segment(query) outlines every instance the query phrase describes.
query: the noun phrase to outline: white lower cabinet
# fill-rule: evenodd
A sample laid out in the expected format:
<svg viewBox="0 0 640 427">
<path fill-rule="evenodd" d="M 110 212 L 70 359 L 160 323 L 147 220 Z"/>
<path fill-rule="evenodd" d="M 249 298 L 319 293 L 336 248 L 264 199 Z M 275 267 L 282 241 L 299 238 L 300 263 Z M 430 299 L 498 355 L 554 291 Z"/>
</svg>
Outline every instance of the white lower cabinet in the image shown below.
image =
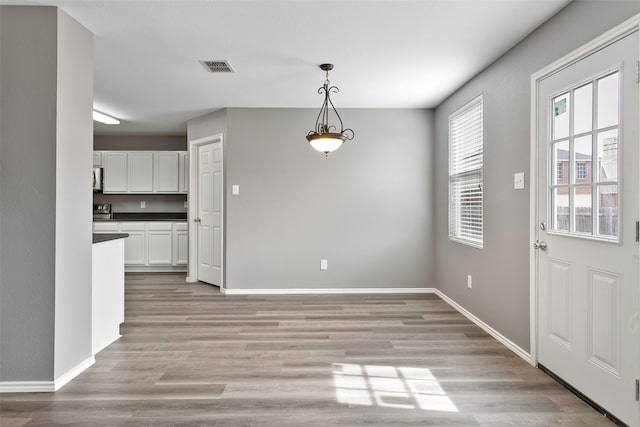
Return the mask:
<svg viewBox="0 0 640 427">
<path fill-rule="evenodd" d="M 173 247 L 172 223 L 158 223 L 154 222 L 152 223 L 148 223 L 147 237 L 148 247 L 148 265 L 173 265 L 173 257 L 172 253 Z"/>
<path fill-rule="evenodd" d="M 188 261 L 188 228 L 187 223 L 173 223 L 173 265 L 187 265 Z"/>
<path fill-rule="evenodd" d="M 130 265 L 146 265 L 147 263 L 146 250 L 147 252 L 145 223 L 137 222 L 132 223 L 120 223 L 120 231 L 124 233 L 128 233 L 129 237 L 125 239 L 125 266 Z"/>
<path fill-rule="evenodd" d="M 186 222 L 137 222 L 96 222 L 93 226 L 94 233 L 128 233 L 129 237 L 125 239 L 125 268 L 129 271 L 183 271 L 188 262 L 188 228 Z"/>
</svg>

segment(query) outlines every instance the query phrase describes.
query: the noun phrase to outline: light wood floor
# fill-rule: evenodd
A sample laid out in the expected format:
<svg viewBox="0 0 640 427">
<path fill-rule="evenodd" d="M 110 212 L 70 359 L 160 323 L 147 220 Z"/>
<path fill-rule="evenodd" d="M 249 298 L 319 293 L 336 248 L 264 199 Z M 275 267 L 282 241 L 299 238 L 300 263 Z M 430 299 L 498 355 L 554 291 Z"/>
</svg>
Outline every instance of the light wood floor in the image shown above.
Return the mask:
<svg viewBox="0 0 640 427">
<path fill-rule="evenodd" d="M 56 393 L 0 394 L 0 426 L 151 426 L 172 425 L 195 426 L 350 426 L 367 425 L 402 426 L 603 426 L 612 424 L 539 370 L 533 368 L 435 296 L 424 295 L 225 296 L 206 284 L 185 284 L 183 275 L 128 275 L 126 283 L 126 321 L 122 328 L 123 337 L 97 355 L 95 364 Z"/>
</svg>

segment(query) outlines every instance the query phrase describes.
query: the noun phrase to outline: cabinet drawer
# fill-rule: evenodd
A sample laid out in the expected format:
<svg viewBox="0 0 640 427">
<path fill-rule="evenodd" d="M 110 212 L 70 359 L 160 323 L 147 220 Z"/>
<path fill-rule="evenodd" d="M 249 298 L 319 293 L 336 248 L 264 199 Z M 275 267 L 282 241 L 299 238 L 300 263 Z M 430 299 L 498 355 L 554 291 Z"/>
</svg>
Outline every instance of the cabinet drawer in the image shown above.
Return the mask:
<svg viewBox="0 0 640 427">
<path fill-rule="evenodd" d="M 107 223 L 93 223 L 93 231 L 96 233 L 115 233 L 119 231 L 119 223 L 116 223 L 111 222 Z"/>
<path fill-rule="evenodd" d="M 149 222 L 148 225 L 148 230 L 151 231 L 171 231 L 172 229 L 172 223 L 168 222 Z"/>
<path fill-rule="evenodd" d="M 132 231 L 145 231 L 145 222 L 124 222 L 122 223 L 121 224 L 121 229 L 123 232 Z"/>
<path fill-rule="evenodd" d="M 173 226 L 174 231 L 188 231 L 188 225 L 185 221 L 185 223 L 174 223 Z"/>
</svg>

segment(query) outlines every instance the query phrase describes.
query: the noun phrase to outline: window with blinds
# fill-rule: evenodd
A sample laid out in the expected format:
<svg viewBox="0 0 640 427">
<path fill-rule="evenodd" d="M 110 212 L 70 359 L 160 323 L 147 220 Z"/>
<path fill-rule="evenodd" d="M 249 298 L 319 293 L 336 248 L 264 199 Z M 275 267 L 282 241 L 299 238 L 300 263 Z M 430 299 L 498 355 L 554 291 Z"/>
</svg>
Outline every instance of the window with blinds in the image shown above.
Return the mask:
<svg viewBox="0 0 640 427">
<path fill-rule="evenodd" d="M 483 100 L 481 95 L 449 116 L 449 239 L 480 248 L 483 248 Z"/>
</svg>

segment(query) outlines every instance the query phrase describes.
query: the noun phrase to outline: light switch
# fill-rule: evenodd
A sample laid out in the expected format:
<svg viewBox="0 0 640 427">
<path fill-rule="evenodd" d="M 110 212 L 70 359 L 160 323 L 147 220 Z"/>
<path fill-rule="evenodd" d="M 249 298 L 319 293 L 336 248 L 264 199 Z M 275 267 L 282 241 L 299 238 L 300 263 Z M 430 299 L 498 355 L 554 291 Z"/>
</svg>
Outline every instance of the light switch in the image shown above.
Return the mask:
<svg viewBox="0 0 640 427">
<path fill-rule="evenodd" d="M 239 195 L 240 193 L 239 185 L 232 185 L 232 195 Z"/>
<path fill-rule="evenodd" d="M 525 179 L 524 172 L 514 173 L 514 189 L 518 190 L 520 189 L 524 189 L 525 187 Z"/>
</svg>

